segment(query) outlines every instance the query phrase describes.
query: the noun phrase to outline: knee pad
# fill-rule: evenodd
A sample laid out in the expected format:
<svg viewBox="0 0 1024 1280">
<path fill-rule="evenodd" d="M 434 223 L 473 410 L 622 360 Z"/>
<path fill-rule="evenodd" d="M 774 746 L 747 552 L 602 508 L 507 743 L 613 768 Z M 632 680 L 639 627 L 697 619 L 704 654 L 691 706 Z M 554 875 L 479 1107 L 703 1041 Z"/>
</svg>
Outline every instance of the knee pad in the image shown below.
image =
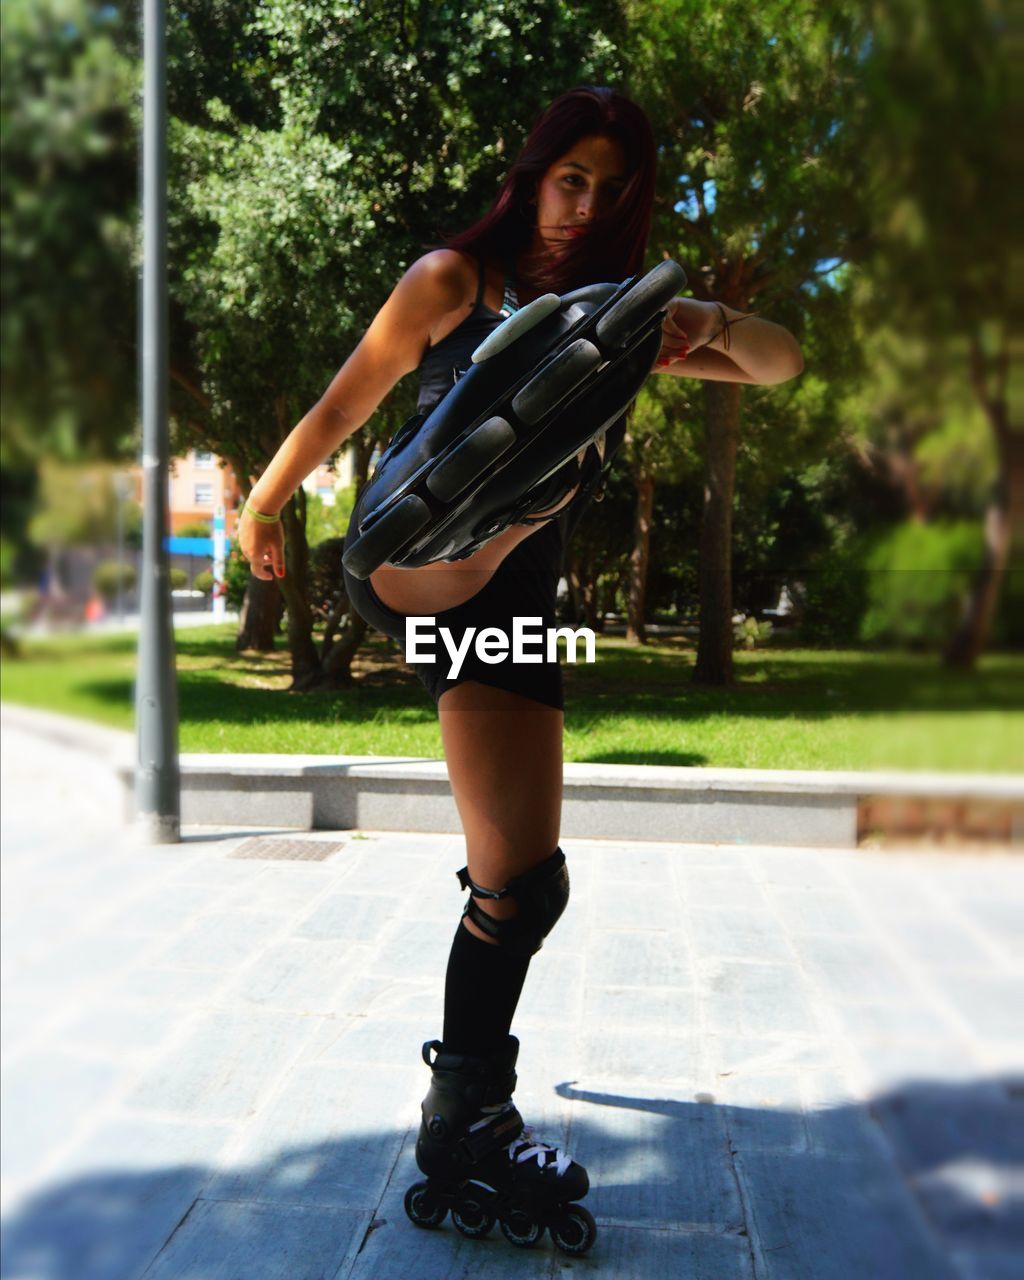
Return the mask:
<svg viewBox="0 0 1024 1280">
<path fill-rule="evenodd" d="M 472 881 L 466 866 L 457 873 L 461 886 L 472 891 L 462 914 L 515 955 L 531 956 L 541 949 L 544 939 L 550 932 L 564 911 L 569 899 L 570 888 L 565 856 L 559 847 L 543 862 L 522 875 L 511 879 L 504 890 L 483 889 Z M 474 900 L 473 895 L 494 900 L 512 898 L 518 905 L 518 914 L 509 920 L 498 920 L 483 911 Z"/>
</svg>

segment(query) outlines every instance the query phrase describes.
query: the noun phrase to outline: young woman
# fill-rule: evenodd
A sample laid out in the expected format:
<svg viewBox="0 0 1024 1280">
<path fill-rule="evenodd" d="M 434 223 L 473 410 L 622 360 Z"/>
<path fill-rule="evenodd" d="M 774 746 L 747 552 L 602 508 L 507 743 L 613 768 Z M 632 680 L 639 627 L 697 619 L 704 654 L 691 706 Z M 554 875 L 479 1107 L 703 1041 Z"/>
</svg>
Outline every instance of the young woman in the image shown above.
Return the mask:
<svg viewBox="0 0 1024 1280">
<path fill-rule="evenodd" d="M 451 949 L 445 991 L 443 1042 L 424 1045 L 424 1059 L 434 1068 L 416 1155 L 432 1183 L 410 1191 L 409 1216 L 427 1226 L 438 1222 L 449 1205 L 459 1229 L 480 1235 L 498 1215 L 509 1238 L 528 1244 L 547 1220 L 562 1247 L 587 1248 L 585 1213 L 556 1232 L 552 1209 L 587 1192 L 586 1172 L 524 1127 L 511 1101 L 518 1042 L 508 1033 L 531 958 L 567 904 L 568 877 L 558 844 L 562 787 L 562 690 L 559 664 L 482 664 L 471 652 L 456 679 L 448 679 L 448 660 L 414 668 L 436 700 L 448 773 L 467 841 L 467 868 L 459 877 L 472 890 Z M 642 269 L 653 204 L 655 151 L 649 120 L 635 104 L 606 88 L 579 88 L 561 96 L 540 116 L 489 212 L 470 229 L 412 263 L 318 403 L 293 430 L 252 490 L 239 529 L 240 546 L 258 577 L 285 573 L 283 535 L 275 517 L 302 479 L 366 421 L 400 378 L 420 369 L 420 408 L 429 408 L 445 395 L 479 343 L 512 310 L 544 292 L 564 293 L 585 284 L 620 280 Z M 411 569 L 383 566 L 363 582 L 345 575 L 352 605 L 375 627 L 403 642 L 407 615 L 432 615 L 456 637 L 467 626 L 497 625 L 509 636 L 513 617 L 541 617 L 551 627 L 565 546 L 581 514 L 581 501 L 623 440 L 622 420 L 551 479 L 551 502 L 527 523 L 512 526 L 465 559 Z M 784 328 L 716 304 L 678 297 L 669 304 L 656 372 L 745 383 L 779 383 L 802 370 L 800 349 Z"/>
</svg>

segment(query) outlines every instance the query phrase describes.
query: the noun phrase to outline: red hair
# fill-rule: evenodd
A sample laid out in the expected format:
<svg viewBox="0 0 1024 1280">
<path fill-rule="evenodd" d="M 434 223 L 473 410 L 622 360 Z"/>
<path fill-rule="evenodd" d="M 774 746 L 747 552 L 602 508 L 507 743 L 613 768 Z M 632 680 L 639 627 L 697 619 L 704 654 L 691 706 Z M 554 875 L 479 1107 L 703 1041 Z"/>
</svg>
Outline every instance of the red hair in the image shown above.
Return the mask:
<svg viewBox="0 0 1024 1280">
<path fill-rule="evenodd" d="M 609 213 L 592 222 L 586 234 L 571 241 L 551 255 L 532 284 L 561 294 L 585 284 L 619 280 L 641 271 L 652 218 L 656 157 L 652 128 L 644 111 L 630 100 L 608 88 L 587 86 L 571 90 L 556 98 L 538 118 L 488 212 L 466 230 L 446 241 L 446 247 L 483 259 L 492 257 L 512 261 L 531 243 L 535 226 L 536 206 L 531 203 L 543 174 L 582 138 L 597 135 L 616 141 L 624 151 L 629 178 Z"/>
</svg>

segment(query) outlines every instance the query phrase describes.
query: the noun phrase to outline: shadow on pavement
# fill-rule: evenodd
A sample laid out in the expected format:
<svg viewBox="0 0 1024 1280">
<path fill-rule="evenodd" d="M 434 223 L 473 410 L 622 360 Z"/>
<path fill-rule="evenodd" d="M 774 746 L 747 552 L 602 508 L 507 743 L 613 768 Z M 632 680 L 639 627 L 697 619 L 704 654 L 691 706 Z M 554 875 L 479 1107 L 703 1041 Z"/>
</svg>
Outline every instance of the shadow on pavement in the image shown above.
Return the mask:
<svg viewBox="0 0 1024 1280">
<path fill-rule="evenodd" d="M 196 1161 L 143 1170 L 103 1168 L 53 1184 L 14 1210 L 3 1232 L 3 1275 L 9 1280 L 215 1280 L 326 1280 L 351 1274 L 366 1280 L 500 1275 L 562 1276 L 568 1268 L 626 1277 L 683 1276 L 706 1280 L 1007 1280 L 1024 1266 L 1024 1202 L 1010 1175 L 1024 1160 L 1024 1109 L 1019 1082 L 994 1079 L 957 1083 L 909 1083 L 874 1099 L 869 1109 L 847 1105 L 809 1112 L 722 1104 L 706 1094 L 691 1102 L 660 1098 L 655 1084 L 641 1097 L 589 1092 L 561 1084 L 555 1092 L 577 1103 L 568 1149 L 590 1169 L 593 1187 L 587 1202 L 602 1232 L 592 1255 L 580 1262 L 556 1253 L 548 1237 L 533 1251 L 513 1250 L 497 1229 L 484 1241 L 465 1240 L 446 1222 L 438 1232 L 419 1231 L 408 1222 L 400 1205 L 406 1188 L 418 1178 L 407 1131 L 382 1131 L 283 1150 L 269 1160 L 215 1169 Z"/>
</svg>

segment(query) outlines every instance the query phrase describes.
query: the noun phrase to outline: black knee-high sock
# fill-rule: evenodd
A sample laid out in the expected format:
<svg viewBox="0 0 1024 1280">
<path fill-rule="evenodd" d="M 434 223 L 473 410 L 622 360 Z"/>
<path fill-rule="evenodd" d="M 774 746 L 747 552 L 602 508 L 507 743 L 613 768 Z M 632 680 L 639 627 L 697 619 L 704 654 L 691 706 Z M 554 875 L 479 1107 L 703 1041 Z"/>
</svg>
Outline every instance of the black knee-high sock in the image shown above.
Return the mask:
<svg viewBox="0 0 1024 1280">
<path fill-rule="evenodd" d="M 508 1034 L 531 958 L 512 955 L 504 946 L 486 943 L 471 933 L 460 920 L 451 949 L 446 977 L 443 1040 L 445 1051 L 484 1056 L 502 1047 Z"/>
</svg>

